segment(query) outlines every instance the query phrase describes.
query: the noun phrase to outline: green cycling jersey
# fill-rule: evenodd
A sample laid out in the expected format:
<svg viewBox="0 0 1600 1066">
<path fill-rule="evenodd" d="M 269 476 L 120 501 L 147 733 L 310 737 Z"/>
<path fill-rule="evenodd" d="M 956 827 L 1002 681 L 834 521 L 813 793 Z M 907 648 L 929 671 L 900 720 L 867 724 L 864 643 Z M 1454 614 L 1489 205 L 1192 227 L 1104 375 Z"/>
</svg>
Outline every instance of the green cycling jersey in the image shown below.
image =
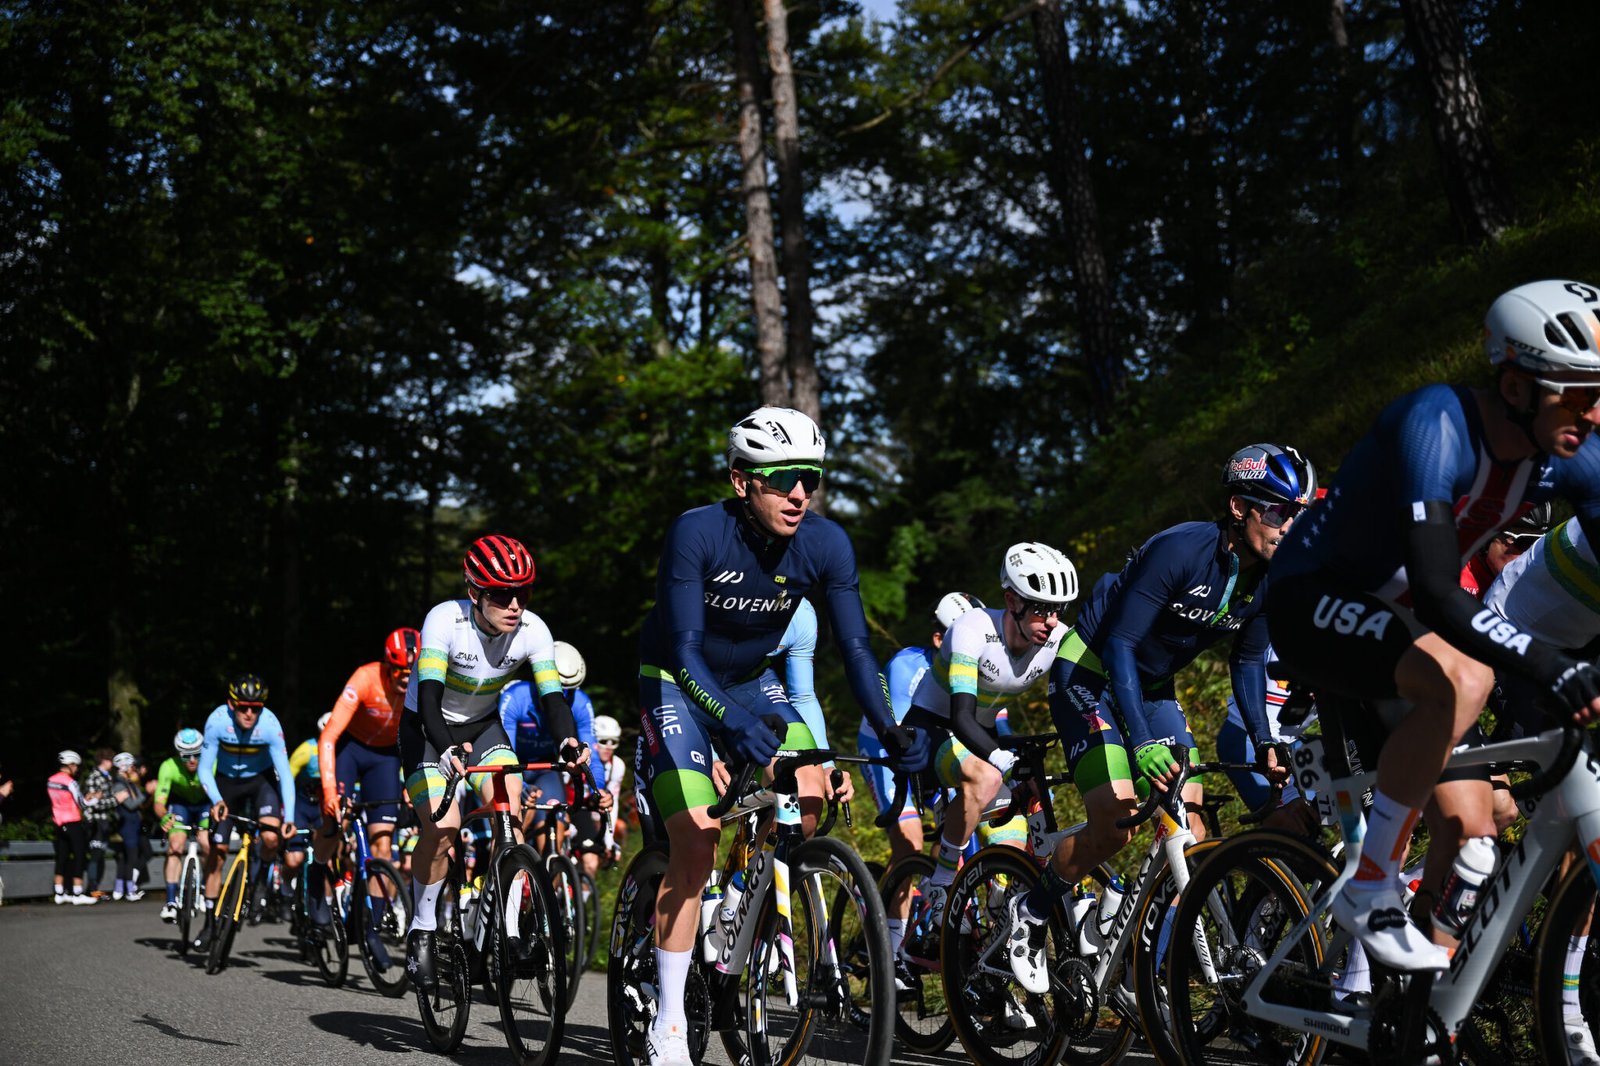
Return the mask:
<svg viewBox="0 0 1600 1066">
<path fill-rule="evenodd" d="M 177 758 L 169 757 L 160 765 L 155 801 L 165 806 L 173 802 L 192 805 L 210 805 L 205 791 L 199 780 L 198 767 L 189 771 Z"/>
</svg>

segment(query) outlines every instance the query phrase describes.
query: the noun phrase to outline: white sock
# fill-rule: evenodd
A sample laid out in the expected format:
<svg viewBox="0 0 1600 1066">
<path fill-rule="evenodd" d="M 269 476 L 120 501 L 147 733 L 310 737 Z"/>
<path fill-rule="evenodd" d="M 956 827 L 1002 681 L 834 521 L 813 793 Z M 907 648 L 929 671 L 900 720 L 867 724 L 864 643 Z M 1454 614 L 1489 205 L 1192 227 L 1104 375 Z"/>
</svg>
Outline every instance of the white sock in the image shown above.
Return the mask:
<svg viewBox="0 0 1600 1066">
<path fill-rule="evenodd" d="M 951 885 L 960 863 L 961 855 L 964 849 L 964 844 L 951 842 L 941 836 L 939 849 L 936 859 L 936 867 L 933 874 L 923 883 L 930 887 Z"/>
<path fill-rule="evenodd" d="M 57 896 L 64 896 L 66 893 L 64 886 L 60 885 L 54 885 L 54 894 Z"/>
<path fill-rule="evenodd" d="M 658 979 L 658 1010 L 655 1025 L 665 1029 L 675 1026 L 681 1029 L 686 1027 L 684 1000 L 687 977 L 693 958 L 693 950 L 678 952 L 668 951 L 657 947 L 655 951 Z"/>
<path fill-rule="evenodd" d="M 897 960 L 905 935 L 905 920 L 898 918 L 889 918 L 886 923 L 888 928 L 891 951 L 890 960 Z"/>
<path fill-rule="evenodd" d="M 1359 867 L 1347 889 L 1374 890 L 1392 888 L 1399 874 L 1400 865 L 1408 847 L 1419 811 L 1393 799 L 1383 792 L 1377 791 L 1368 817 Z"/>
<path fill-rule="evenodd" d="M 424 884 L 419 880 L 415 880 L 412 886 L 414 903 L 412 919 L 408 930 L 433 931 L 437 929 L 437 902 L 444 884 L 443 879 L 432 884 Z"/>
<path fill-rule="evenodd" d="M 1582 1018 L 1582 1009 L 1579 999 L 1579 994 L 1582 965 L 1589 936 L 1569 936 L 1569 944 L 1565 958 L 1562 999 L 1564 1017 L 1569 1020 L 1575 1017 Z"/>
</svg>

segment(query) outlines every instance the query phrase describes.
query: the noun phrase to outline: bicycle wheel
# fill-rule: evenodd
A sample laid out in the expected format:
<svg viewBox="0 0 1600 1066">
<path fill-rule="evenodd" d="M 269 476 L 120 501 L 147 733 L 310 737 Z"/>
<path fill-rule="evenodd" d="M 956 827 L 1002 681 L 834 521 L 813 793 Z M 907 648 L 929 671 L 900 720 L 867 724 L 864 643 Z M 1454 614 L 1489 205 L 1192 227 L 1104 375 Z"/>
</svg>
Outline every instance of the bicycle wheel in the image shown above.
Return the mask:
<svg viewBox="0 0 1600 1066">
<path fill-rule="evenodd" d="M 367 976 L 377 991 L 391 999 L 404 995 L 408 982 L 404 962 L 406 951 L 405 941 L 410 919 L 410 898 L 401 881 L 398 869 L 389 861 L 373 857 L 367 861 L 367 888 L 353 912 L 355 938 Z M 367 945 L 367 929 L 374 928 L 390 959 L 390 965 L 380 970 Z"/>
<path fill-rule="evenodd" d="M 342 986 L 347 976 L 349 964 L 349 951 L 348 934 L 345 920 L 336 911 L 330 924 L 326 930 L 309 927 L 306 935 L 312 952 L 312 961 L 327 984 L 335 988 Z"/>
<path fill-rule="evenodd" d="M 423 1027 L 433 1048 L 444 1053 L 451 1053 L 461 1044 L 467 1025 L 471 1006 L 467 956 L 461 943 L 455 936 L 441 929 L 436 932 L 435 962 L 438 985 L 432 994 L 416 988 L 416 998 Z"/>
<path fill-rule="evenodd" d="M 499 963 L 500 1012 L 507 1042 L 519 1066 L 542 1066 L 553 1059 L 560 1046 L 565 1014 L 568 1009 L 565 930 L 541 858 L 527 844 L 511 847 L 497 863 L 500 891 L 496 912 L 484 914 L 494 938 L 494 953 Z"/>
<path fill-rule="evenodd" d="M 575 1001 L 586 954 L 585 937 L 587 929 L 583 909 L 582 888 L 575 865 L 564 856 L 557 854 L 547 857 L 546 866 L 556 915 L 559 919 L 564 939 L 564 967 L 566 971 L 566 1006 L 570 1009 Z"/>
<path fill-rule="evenodd" d="M 1178 901 L 1177 881 L 1168 869 L 1160 878 L 1154 878 L 1135 906 L 1131 963 L 1129 967 L 1133 974 L 1133 986 L 1142 1032 L 1150 1052 L 1161 1066 L 1184 1066 L 1181 1055 L 1170 1033 L 1170 1011 L 1167 1000 L 1167 956 L 1174 946 L 1169 937 Z M 1184 854 L 1191 873 L 1220 842 L 1216 838 L 1190 845 Z M 1183 946 L 1182 950 L 1194 950 L 1191 943 Z"/>
<path fill-rule="evenodd" d="M 896 973 L 908 987 L 896 991 L 897 1011 L 895 1029 L 896 1037 L 910 1049 L 927 1054 L 936 1054 L 946 1049 L 955 1038 L 954 1028 L 950 1021 L 941 970 L 925 967 L 902 956 L 895 959 Z M 921 896 L 917 885 L 932 873 L 936 865 L 929 855 L 914 852 L 891 864 L 880 880 L 879 890 L 886 912 L 888 922 L 895 922 L 895 908 L 908 908 L 902 926 L 909 922 Z"/>
<path fill-rule="evenodd" d="M 223 888 L 219 896 L 211 941 L 209 947 L 206 969 L 208 974 L 215 974 L 226 967 L 239 921 L 243 919 L 248 901 L 247 897 L 248 865 L 246 857 L 242 855 L 230 864 Z"/>
<path fill-rule="evenodd" d="M 192 921 L 204 906 L 202 878 L 199 861 L 186 858 L 180 872 L 176 924 L 179 935 L 178 952 L 179 956 L 186 956 L 190 948 L 192 933 Z"/>
<path fill-rule="evenodd" d="M 1313 889 L 1332 880 L 1339 872 L 1327 852 L 1304 839 L 1270 830 L 1257 830 L 1219 843 L 1195 873 L 1173 919 L 1167 961 L 1170 1029 L 1182 1062 L 1196 1066 L 1224 1063 L 1266 1063 L 1278 1066 L 1313 1066 L 1327 1049 L 1324 1038 L 1249 1018 L 1241 1002 L 1246 986 L 1307 914 Z M 1269 1002 L 1321 1007 L 1335 994 L 1324 961 L 1327 948 L 1323 924 L 1317 923 L 1293 946 L 1285 962 L 1261 992 Z"/>
<path fill-rule="evenodd" d="M 822 1062 L 880 1064 L 890 1061 L 895 1020 L 893 972 L 882 900 L 863 860 L 842 841 L 820 836 L 794 847 L 790 869 L 790 914 L 781 915 L 776 885 L 762 902 L 746 976 L 745 1044 L 750 1066 L 792 1066 L 803 1058 Z M 792 948 L 792 971 L 784 948 Z"/>
<path fill-rule="evenodd" d="M 1051 990 L 1042 995 L 1028 993 L 1012 976 L 1005 947 L 1010 933 L 1008 897 L 1032 890 L 1040 878 L 1032 858 L 1020 850 L 1002 845 L 985 848 L 969 859 L 950 887 L 940 941 L 940 955 L 952 1024 L 969 1057 L 983 1066 L 1031 1066 L 1058 1061 L 1112 1061 L 1121 1055 L 1131 1038 L 1131 1025 L 1107 1011 L 1103 1017 L 1091 969 L 1074 954 L 1063 915 L 1056 915 L 1048 924 L 1046 951 Z"/>
<path fill-rule="evenodd" d="M 594 878 L 580 869 L 579 875 L 585 925 L 585 947 L 582 969 L 586 971 L 593 967 L 601 941 L 603 920 L 600 894 Z"/>
<path fill-rule="evenodd" d="M 1584 1028 L 1594 1040 L 1600 1026 L 1600 940 L 1592 932 L 1596 892 L 1594 878 L 1587 863 L 1579 862 L 1566 874 L 1543 916 L 1536 949 L 1532 1000 L 1537 1006 L 1537 1040 L 1546 1062 L 1569 1062 L 1570 1038 Z M 1577 974 L 1579 1014 L 1569 1018 L 1563 1000 L 1564 985 L 1568 982 L 1566 960 L 1572 937 L 1588 936 Z"/>
</svg>

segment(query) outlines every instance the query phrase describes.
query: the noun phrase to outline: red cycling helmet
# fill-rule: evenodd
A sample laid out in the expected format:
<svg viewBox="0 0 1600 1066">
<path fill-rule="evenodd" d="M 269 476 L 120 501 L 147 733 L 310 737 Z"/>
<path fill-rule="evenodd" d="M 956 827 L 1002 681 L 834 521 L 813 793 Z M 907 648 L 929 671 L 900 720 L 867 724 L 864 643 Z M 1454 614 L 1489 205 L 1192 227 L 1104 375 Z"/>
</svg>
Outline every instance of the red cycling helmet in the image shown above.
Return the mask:
<svg viewBox="0 0 1600 1066">
<path fill-rule="evenodd" d="M 417 659 L 420 651 L 420 633 L 416 628 L 402 627 L 389 634 L 385 641 L 384 658 L 390 666 L 399 669 L 412 667 Z"/>
<path fill-rule="evenodd" d="M 517 539 L 491 534 L 475 541 L 464 558 L 464 574 L 466 582 L 480 588 L 511 588 L 527 586 L 535 581 L 535 567 L 533 557 Z"/>
</svg>

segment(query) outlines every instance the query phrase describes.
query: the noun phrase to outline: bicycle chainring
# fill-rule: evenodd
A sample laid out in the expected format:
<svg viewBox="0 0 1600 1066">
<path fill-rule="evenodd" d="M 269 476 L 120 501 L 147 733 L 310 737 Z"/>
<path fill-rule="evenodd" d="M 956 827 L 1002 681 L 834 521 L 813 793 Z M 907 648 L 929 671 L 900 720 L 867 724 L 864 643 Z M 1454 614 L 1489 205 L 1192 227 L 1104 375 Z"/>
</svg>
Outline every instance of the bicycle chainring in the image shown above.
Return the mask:
<svg viewBox="0 0 1600 1066">
<path fill-rule="evenodd" d="M 1405 1050 L 1401 1046 L 1402 1033 L 1406 1020 L 1406 996 L 1397 983 L 1389 982 L 1373 1001 L 1368 1050 L 1371 1061 L 1378 1064 L 1399 1063 Z M 1430 1007 L 1427 1012 L 1426 1031 L 1421 1049 L 1422 1057 L 1419 1061 L 1430 1066 L 1453 1066 L 1456 1062 L 1455 1048 L 1439 1015 Z"/>
<path fill-rule="evenodd" d="M 1099 1019 L 1101 996 L 1096 984 L 1093 971 L 1082 958 L 1072 957 L 1059 962 L 1051 972 L 1052 993 L 1056 998 L 1055 1017 L 1075 1044 L 1084 1041 L 1094 1034 Z"/>
</svg>

